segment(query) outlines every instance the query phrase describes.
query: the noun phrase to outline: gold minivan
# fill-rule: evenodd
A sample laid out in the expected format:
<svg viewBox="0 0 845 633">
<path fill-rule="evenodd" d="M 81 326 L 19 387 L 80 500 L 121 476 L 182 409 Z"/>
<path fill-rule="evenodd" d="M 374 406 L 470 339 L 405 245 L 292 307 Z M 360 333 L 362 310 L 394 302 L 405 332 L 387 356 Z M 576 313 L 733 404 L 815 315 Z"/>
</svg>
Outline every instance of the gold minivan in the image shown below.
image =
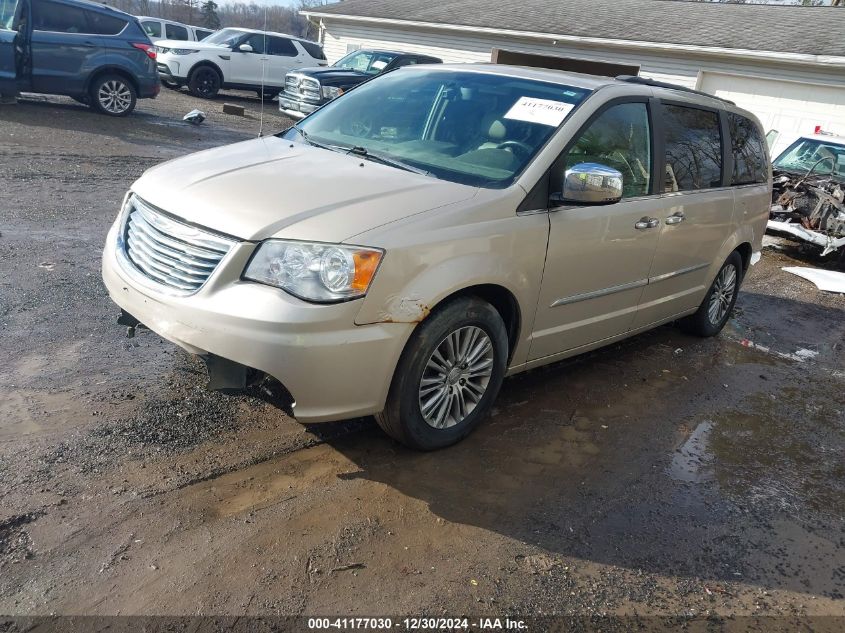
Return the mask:
<svg viewBox="0 0 845 633">
<path fill-rule="evenodd" d="M 207 361 L 212 387 L 241 388 L 254 375 L 273 377 L 290 392 L 295 418 L 308 423 L 374 414 L 385 432 L 414 449 L 435 449 L 461 440 L 488 414 L 505 376 L 569 357 L 674 320 L 701 337 L 718 334 L 730 316 L 742 278 L 759 256 L 770 205 L 771 170 L 762 128 L 754 116 L 723 99 L 635 77 L 612 79 L 564 72 L 493 65 L 408 66 L 362 84 L 281 133 L 193 154 L 152 168 L 134 183 L 107 238 L 102 275 L 112 298 L 122 309 L 122 323 L 142 324 Z"/>
</svg>

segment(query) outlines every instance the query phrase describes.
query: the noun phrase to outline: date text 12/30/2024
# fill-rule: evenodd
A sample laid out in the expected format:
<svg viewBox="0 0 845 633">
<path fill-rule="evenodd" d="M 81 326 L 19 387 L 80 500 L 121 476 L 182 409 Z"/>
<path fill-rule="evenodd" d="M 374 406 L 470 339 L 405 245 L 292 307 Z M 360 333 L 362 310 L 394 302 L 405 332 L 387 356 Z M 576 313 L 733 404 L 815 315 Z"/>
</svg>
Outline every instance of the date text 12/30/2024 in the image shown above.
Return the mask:
<svg viewBox="0 0 845 633">
<path fill-rule="evenodd" d="M 335 618 L 325 617 L 313 617 L 308 619 L 308 630 L 357 630 L 386 631 L 398 629 L 403 630 L 429 630 L 438 631 L 461 630 L 497 630 L 526 631 L 528 627 L 524 621 L 519 619 L 486 617 L 482 618 L 438 618 L 416 617 L 398 619 L 374 617 L 339 617 Z"/>
</svg>

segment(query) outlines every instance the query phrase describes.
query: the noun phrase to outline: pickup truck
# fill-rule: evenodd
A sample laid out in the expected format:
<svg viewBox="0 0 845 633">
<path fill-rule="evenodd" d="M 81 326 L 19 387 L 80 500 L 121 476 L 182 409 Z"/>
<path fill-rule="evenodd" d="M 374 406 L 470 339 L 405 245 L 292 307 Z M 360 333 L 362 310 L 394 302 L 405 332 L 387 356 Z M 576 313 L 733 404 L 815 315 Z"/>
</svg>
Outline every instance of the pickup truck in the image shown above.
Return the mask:
<svg viewBox="0 0 845 633">
<path fill-rule="evenodd" d="M 286 74 L 284 89 L 279 95 L 279 110 L 294 119 L 300 119 L 351 88 L 377 75 L 408 65 L 442 63 L 440 59 L 426 55 L 385 50 L 359 49 L 350 53 L 330 66 L 300 69 Z"/>
</svg>

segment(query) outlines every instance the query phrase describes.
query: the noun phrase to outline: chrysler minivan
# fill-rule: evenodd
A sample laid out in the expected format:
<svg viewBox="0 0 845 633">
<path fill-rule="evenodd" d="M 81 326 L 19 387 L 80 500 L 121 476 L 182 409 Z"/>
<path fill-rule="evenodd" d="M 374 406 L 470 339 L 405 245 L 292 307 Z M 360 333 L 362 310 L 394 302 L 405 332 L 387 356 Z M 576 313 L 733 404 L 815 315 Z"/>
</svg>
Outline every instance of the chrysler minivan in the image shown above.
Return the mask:
<svg viewBox="0 0 845 633">
<path fill-rule="evenodd" d="M 770 205 L 771 169 L 762 131 L 756 117 L 725 100 L 634 77 L 613 79 L 548 70 L 489 65 L 408 66 L 360 85 L 281 133 L 193 154 L 152 168 L 131 186 L 109 235 L 103 257 L 103 279 L 126 324 L 141 323 L 186 350 L 205 358 L 214 387 L 241 388 L 255 375 L 274 378 L 290 392 L 295 417 L 309 423 L 373 414 L 387 434 L 416 449 L 435 449 L 461 440 L 487 416 L 505 377 L 590 350 L 674 320 L 700 337 L 717 335 L 730 316 L 744 275 L 759 256 Z"/>
</svg>

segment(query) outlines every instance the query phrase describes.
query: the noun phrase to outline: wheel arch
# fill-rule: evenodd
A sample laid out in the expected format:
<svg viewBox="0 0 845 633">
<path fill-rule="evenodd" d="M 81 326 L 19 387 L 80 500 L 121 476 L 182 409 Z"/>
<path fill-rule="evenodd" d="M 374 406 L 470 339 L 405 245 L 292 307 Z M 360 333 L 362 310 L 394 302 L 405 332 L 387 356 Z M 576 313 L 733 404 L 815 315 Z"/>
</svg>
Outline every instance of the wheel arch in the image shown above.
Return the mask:
<svg viewBox="0 0 845 633">
<path fill-rule="evenodd" d="M 216 64 L 212 61 L 208 60 L 200 60 L 193 65 L 189 70 L 186 75 L 186 81 L 190 82 L 191 76 L 198 68 L 203 67 L 209 67 L 213 69 L 217 72 L 220 77 L 221 81 L 221 87 L 225 81 L 225 77 L 223 72 L 221 68 Z"/>
<path fill-rule="evenodd" d="M 743 271 L 743 278 L 749 269 L 752 255 L 753 251 L 752 245 L 748 241 L 740 243 L 735 250 L 739 253 L 742 259 Z"/>
<path fill-rule="evenodd" d="M 418 312 L 414 319 L 394 319 L 386 316 L 383 321 L 392 321 L 421 323 L 455 299 L 462 297 L 475 297 L 487 302 L 494 307 L 504 322 L 508 337 L 508 363 L 511 362 L 518 343 L 522 325 L 522 315 L 518 300 L 511 290 L 502 285 L 495 283 L 476 283 L 453 291 L 440 297 L 430 305 L 424 305 L 416 299 L 408 300 L 414 305 L 407 305 L 404 309 L 412 309 Z M 400 302 L 399 310 L 403 309 Z"/>
<path fill-rule="evenodd" d="M 90 74 L 85 85 L 85 94 L 88 95 L 95 81 L 100 77 L 106 74 L 116 74 L 129 81 L 136 93 L 139 94 L 140 87 L 136 77 L 130 72 L 121 66 L 111 65 L 107 65 L 98 68 Z"/>
<path fill-rule="evenodd" d="M 513 293 L 502 285 L 491 283 L 485 283 L 465 287 L 444 297 L 432 307 L 432 313 L 447 302 L 459 297 L 476 297 L 485 301 L 495 308 L 504 322 L 508 337 L 509 352 L 508 357 L 508 364 L 511 361 L 519 338 L 522 317 L 518 301 Z"/>
</svg>

